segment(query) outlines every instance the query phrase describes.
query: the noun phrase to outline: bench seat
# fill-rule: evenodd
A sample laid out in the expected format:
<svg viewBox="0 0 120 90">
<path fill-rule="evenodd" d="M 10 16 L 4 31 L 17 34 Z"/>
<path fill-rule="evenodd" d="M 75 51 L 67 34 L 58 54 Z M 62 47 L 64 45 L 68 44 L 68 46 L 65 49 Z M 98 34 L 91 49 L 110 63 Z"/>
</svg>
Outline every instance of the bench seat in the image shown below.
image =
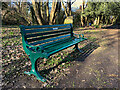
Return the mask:
<svg viewBox="0 0 120 90">
<path fill-rule="evenodd" d="M 85 40 L 87 38 L 79 38 L 81 39 L 77 38 L 72 38 L 74 39 L 70 38 L 68 40 L 64 40 L 60 42 L 57 42 L 57 43 L 45 46 L 44 47 L 44 52 L 47 53 L 49 54 L 47 55 L 51 55 L 59 51 L 74 45 L 80 42 Z"/>
</svg>

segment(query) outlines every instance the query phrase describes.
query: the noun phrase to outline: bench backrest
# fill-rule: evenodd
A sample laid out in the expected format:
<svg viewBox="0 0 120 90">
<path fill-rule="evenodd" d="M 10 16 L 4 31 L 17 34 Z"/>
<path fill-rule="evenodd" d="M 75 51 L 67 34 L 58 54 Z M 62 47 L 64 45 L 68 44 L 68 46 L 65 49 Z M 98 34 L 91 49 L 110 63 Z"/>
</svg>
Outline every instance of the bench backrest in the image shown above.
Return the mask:
<svg viewBox="0 0 120 90">
<path fill-rule="evenodd" d="M 45 44 L 49 42 L 53 42 L 51 41 L 65 38 L 68 38 L 72 36 L 73 36 L 73 29 L 72 24 L 61 24 L 57 25 L 43 25 L 39 26 L 41 25 L 37 26 L 28 26 L 20 25 L 20 27 L 22 35 L 22 40 L 26 40 L 24 41 L 28 43 L 28 44 L 35 45 Z"/>
</svg>

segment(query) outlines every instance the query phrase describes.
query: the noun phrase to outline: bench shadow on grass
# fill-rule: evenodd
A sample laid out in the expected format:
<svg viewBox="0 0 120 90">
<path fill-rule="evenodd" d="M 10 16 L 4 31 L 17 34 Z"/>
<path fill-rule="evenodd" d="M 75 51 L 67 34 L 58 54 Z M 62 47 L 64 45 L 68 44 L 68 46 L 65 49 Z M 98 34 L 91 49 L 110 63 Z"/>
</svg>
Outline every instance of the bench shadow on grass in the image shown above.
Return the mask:
<svg viewBox="0 0 120 90">
<path fill-rule="evenodd" d="M 80 49 L 83 50 L 83 53 L 81 53 L 78 51 L 73 50 L 71 54 L 70 52 L 67 56 L 68 57 L 66 57 L 59 63 L 55 66 L 48 68 L 50 69 L 45 69 L 38 72 L 41 74 L 41 75 L 49 80 L 50 80 L 50 78 L 45 76 L 49 74 L 50 74 L 51 71 L 55 69 L 60 65 L 62 65 L 62 63 L 67 63 L 68 59 L 70 62 L 74 61 L 78 61 L 82 62 L 85 61 L 85 60 L 93 51 L 99 47 L 100 46 L 96 43 L 94 42 L 90 42 L 92 43 L 89 43 L 85 46 L 82 48 Z"/>
</svg>

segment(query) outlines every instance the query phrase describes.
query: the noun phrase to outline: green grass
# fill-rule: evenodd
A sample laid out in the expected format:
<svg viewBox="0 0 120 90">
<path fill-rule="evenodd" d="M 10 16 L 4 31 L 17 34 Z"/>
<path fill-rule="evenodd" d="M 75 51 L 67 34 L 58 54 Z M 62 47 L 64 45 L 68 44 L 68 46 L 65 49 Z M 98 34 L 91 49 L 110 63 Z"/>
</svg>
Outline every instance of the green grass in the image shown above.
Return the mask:
<svg viewBox="0 0 120 90">
<path fill-rule="evenodd" d="M 75 82 L 73 82 L 73 88 L 75 86 Z"/>
<path fill-rule="evenodd" d="M 14 31 L 13 33 L 11 30 L 10 35 L 14 35 Z"/>
<path fill-rule="evenodd" d="M 87 38 L 91 41 L 96 41 L 96 37 L 89 37 Z"/>
<path fill-rule="evenodd" d="M 7 31 L 3 29 L 2 31 L 2 35 L 3 34 Z"/>
<path fill-rule="evenodd" d="M 84 32 L 86 33 L 89 33 L 93 31 L 90 30 L 88 31 Z"/>
</svg>

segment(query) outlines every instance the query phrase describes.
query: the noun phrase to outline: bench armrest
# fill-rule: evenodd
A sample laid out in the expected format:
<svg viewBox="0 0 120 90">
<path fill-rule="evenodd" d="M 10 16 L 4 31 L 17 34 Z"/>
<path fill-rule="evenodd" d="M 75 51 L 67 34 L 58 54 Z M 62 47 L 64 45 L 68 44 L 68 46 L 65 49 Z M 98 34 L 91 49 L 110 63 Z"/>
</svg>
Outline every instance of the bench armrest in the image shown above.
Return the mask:
<svg viewBox="0 0 120 90">
<path fill-rule="evenodd" d="M 77 38 L 75 35 L 80 36 L 78 38 L 84 38 L 84 35 L 82 34 L 77 34 L 73 33 L 74 37 L 76 37 Z"/>
<path fill-rule="evenodd" d="M 31 50 L 35 52 L 39 52 L 38 51 L 42 52 L 43 50 L 44 49 L 40 46 L 36 46 L 30 45 L 26 43 L 25 46 L 26 44 L 27 49 Z"/>
</svg>

